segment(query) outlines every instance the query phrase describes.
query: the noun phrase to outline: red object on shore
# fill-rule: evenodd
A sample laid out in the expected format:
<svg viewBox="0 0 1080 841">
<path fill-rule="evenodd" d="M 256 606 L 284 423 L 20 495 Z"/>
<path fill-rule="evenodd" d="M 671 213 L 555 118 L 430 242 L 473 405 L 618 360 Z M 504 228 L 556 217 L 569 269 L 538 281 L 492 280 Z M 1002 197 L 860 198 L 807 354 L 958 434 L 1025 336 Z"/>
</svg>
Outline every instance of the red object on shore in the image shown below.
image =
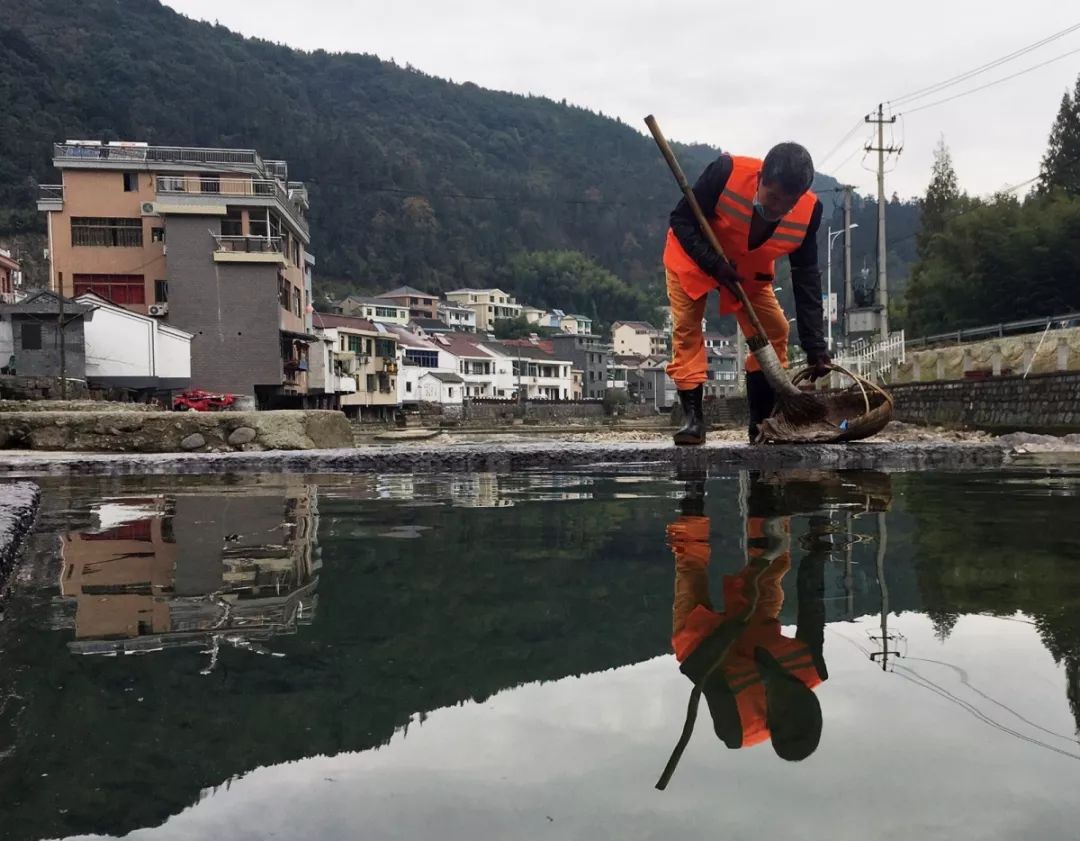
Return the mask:
<svg viewBox="0 0 1080 841">
<path fill-rule="evenodd" d="M 173 402 L 173 409 L 177 411 L 199 411 L 203 412 L 220 411 L 229 408 L 236 401 L 236 395 L 215 393 L 195 389 L 186 391 L 175 398 Z"/>
</svg>

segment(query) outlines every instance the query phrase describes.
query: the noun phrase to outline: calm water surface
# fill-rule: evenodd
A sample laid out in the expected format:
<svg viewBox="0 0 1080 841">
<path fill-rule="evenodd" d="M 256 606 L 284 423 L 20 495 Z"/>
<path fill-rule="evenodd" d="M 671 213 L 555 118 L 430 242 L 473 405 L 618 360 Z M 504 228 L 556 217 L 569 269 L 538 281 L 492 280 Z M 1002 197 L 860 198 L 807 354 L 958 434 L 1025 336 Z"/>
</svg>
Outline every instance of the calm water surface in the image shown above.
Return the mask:
<svg viewBox="0 0 1080 841">
<path fill-rule="evenodd" d="M 11 583 L 0 623 L 0 838 L 21 841 L 58 838 L 209 839 L 663 839 L 696 837 L 810 839 L 1074 839 L 1080 836 L 1080 504 L 1080 472 L 682 474 L 600 466 L 574 474 L 184 478 L 48 484 L 28 563 Z M 654 788 L 681 734 L 695 682 L 705 690 L 689 741 L 664 791 Z"/>
</svg>

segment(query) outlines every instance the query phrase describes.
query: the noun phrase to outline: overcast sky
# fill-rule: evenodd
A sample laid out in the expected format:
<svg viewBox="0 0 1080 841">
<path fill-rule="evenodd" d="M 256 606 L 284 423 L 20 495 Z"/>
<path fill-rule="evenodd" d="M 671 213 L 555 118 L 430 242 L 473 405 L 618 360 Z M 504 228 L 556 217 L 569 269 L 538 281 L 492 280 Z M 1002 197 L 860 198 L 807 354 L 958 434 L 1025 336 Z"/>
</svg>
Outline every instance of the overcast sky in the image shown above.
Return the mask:
<svg viewBox="0 0 1080 841">
<path fill-rule="evenodd" d="M 670 138 L 711 143 L 742 154 L 763 154 L 772 143 L 793 138 L 807 145 L 822 170 L 867 191 L 874 189 L 874 174 L 862 168 L 863 128 L 826 160 L 827 152 L 880 100 L 890 100 L 980 66 L 1079 22 L 1075 5 L 1047 0 L 1029 0 L 1018 10 L 971 0 L 910 0 L 902 5 L 862 2 L 740 4 L 703 0 L 417 0 L 406 2 L 324 0 L 165 0 L 166 4 L 189 16 L 218 22 L 234 30 L 301 48 L 373 53 L 436 75 L 496 89 L 544 95 L 586 106 L 638 126 L 646 113 L 655 113 Z M 1049 130 L 1064 91 L 1072 87 L 1080 70 L 1080 51 L 1061 60 L 980 92 L 903 117 L 890 136 L 905 149 L 887 180 L 887 189 L 908 196 L 921 193 L 927 184 L 933 146 L 942 133 L 951 148 L 962 187 L 983 194 L 1036 176 Z M 1080 30 L 970 80 L 907 105 L 909 109 L 1005 76 L 1080 48 Z"/>
</svg>

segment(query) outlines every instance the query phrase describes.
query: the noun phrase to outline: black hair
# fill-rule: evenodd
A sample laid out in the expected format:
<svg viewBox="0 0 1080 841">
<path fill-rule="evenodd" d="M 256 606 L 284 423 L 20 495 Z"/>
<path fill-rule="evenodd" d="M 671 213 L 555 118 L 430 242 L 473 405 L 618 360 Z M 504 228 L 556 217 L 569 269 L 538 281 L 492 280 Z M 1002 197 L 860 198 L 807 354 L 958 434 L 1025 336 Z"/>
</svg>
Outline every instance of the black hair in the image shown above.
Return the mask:
<svg viewBox="0 0 1080 841">
<path fill-rule="evenodd" d="M 815 175 L 813 161 L 807 149 L 798 143 L 786 142 L 774 146 L 765 157 L 762 168 L 761 179 L 764 184 L 778 185 L 784 193 L 792 196 L 801 195 L 811 188 Z"/>
</svg>

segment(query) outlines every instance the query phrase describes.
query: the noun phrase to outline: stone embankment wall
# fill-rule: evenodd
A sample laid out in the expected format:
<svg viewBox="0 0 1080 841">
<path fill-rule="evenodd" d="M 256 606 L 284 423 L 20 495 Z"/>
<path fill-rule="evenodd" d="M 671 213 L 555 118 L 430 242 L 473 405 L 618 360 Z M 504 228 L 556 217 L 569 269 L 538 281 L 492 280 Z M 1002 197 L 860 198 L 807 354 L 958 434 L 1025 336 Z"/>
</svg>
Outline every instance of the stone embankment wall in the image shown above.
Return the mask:
<svg viewBox="0 0 1080 841">
<path fill-rule="evenodd" d="M 81 452 L 117 452 L 140 453 L 296 450 L 352 447 L 352 430 L 344 414 L 334 411 L 222 412 L 218 413 L 115 411 L 44 411 L 0 413 L 0 448 Z"/>
<path fill-rule="evenodd" d="M 1080 371 L 1080 328 L 1069 328 L 995 339 L 979 342 L 908 352 L 904 363 L 893 372 L 890 380 L 895 383 L 961 380 L 968 374 L 976 372 L 998 376 L 1005 374 L 1023 375 L 1030 368 L 1029 375 L 1071 371 Z"/>
<path fill-rule="evenodd" d="M 943 382 L 902 384 L 890 387 L 896 403 L 895 416 L 897 420 L 920 424 L 953 427 L 967 427 L 999 432 L 1021 431 L 1063 434 L 1080 431 L 1080 373 L 1069 373 L 995 377 L 990 379 Z"/>
</svg>

